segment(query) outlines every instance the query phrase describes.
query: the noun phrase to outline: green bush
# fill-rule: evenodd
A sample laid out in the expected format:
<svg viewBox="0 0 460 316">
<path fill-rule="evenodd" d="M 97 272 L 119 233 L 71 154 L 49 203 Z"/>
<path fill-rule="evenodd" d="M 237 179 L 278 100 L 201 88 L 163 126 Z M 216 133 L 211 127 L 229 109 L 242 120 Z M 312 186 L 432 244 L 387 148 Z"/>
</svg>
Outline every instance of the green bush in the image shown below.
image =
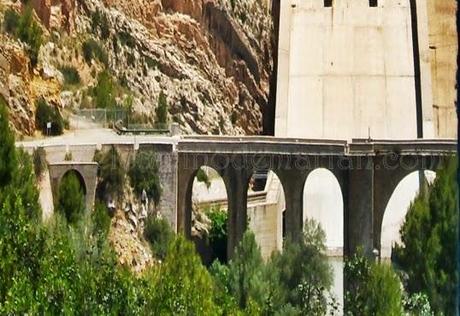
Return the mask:
<svg viewBox="0 0 460 316">
<path fill-rule="evenodd" d="M 68 222 L 72 224 L 76 224 L 83 216 L 85 211 L 85 199 L 84 192 L 78 177 L 75 172 L 71 171 L 63 177 L 59 186 L 58 195 L 58 199 L 57 203 L 56 208 L 60 213 L 64 215 Z"/>
<path fill-rule="evenodd" d="M 267 306 L 281 306 L 290 305 L 299 311 L 301 315 L 321 315 L 326 313 L 327 307 L 327 299 L 326 295 L 332 284 L 332 271 L 325 254 L 325 233 L 322 229 L 319 223 L 311 219 L 307 219 L 304 225 L 304 233 L 300 240 L 293 242 L 288 239 L 285 243 L 283 252 L 275 254 L 270 263 L 268 277 L 271 278 L 271 292 L 276 294 L 272 294 L 270 298 L 273 301 Z M 315 270 L 315 274 L 310 272 Z"/>
<path fill-rule="evenodd" d="M 205 183 L 208 189 L 210 188 L 211 183 L 209 179 L 208 175 L 203 168 L 201 168 L 197 171 L 196 178 L 198 182 L 200 182 Z"/>
<path fill-rule="evenodd" d="M 33 151 L 33 160 L 35 176 L 39 179 L 41 177 L 43 173 L 47 168 L 46 153 L 43 147 L 39 147 Z"/>
<path fill-rule="evenodd" d="M 108 65 L 108 59 L 107 54 L 102 46 L 96 41 L 92 39 L 88 39 L 83 43 L 82 48 L 83 52 L 83 56 L 85 60 L 88 64 L 94 59 L 96 59 L 102 63 L 106 66 Z"/>
<path fill-rule="evenodd" d="M 39 25 L 34 21 L 33 16 L 33 10 L 30 6 L 26 6 L 25 10 L 19 16 L 15 11 L 10 9 L 6 10 L 4 18 L 4 24 L 5 31 L 15 36 L 22 41 L 27 44 L 26 50 L 29 56 L 31 63 L 32 67 L 36 66 L 38 59 L 38 55 L 40 47 L 43 41 L 42 36 L 42 31 Z"/>
<path fill-rule="evenodd" d="M 64 126 L 64 122 L 62 117 L 60 113 L 57 108 L 53 108 L 49 106 L 45 100 L 41 98 L 37 101 L 36 106 L 35 124 L 37 129 L 41 130 L 44 135 L 46 135 L 48 131 L 47 128 L 47 123 L 51 121 L 51 128 L 49 132 L 52 136 L 61 135 L 63 132 Z"/>
<path fill-rule="evenodd" d="M 0 97 L 0 139 L 1 143 L 0 150 L 0 187 L 9 183 L 12 179 L 15 172 L 16 162 L 16 158 L 15 143 L 14 136 L 9 127 L 9 118 L 7 109 L 7 105 L 5 101 L 1 95 Z"/>
<path fill-rule="evenodd" d="M 171 228 L 169 223 L 166 219 L 158 217 L 154 215 L 149 215 L 146 220 L 144 230 L 144 237 L 149 243 L 153 253 L 157 259 L 165 260 L 170 243 L 174 238 L 174 233 Z"/>
<path fill-rule="evenodd" d="M 75 67 L 71 66 L 61 66 L 60 68 L 59 66 L 59 70 L 63 75 L 64 79 L 64 83 L 67 85 L 77 85 L 81 83 L 81 79 L 79 73 Z"/>
<path fill-rule="evenodd" d="M 120 31 L 119 33 L 118 31 L 118 37 L 119 39 L 121 44 L 129 47 L 130 48 L 134 48 L 135 44 L 136 44 L 135 40 L 132 36 L 132 35 L 124 31 Z"/>
<path fill-rule="evenodd" d="M 159 97 L 157 108 L 155 110 L 156 117 L 156 121 L 154 121 L 158 124 L 166 124 L 168 120 L 168 106 L 166 98 L 166 95 L 161 90 Z"/>
<path fill-rule="evenodd" d="M 98 74 L 98 81 L 96 86 L 94 87 L 92 92 L 94 97 L 95 106 L 98 108 L 102 108 L 107 109 L 116 107 L 116 102 L 115 98 L 116 92 L 115 85 L 112 77 L 108 71 L 105 70 Z"/>
<path fill-rule="evenodd" d="M 215 292 L 215 288 L 211 278 L 208 272 L 202 264 L 194 249 L 194 245 L 190 242 L 185 240 L 183 236 L 178 236 L 170 245 L 167 256 L 161 265 L 154 292 L 152 294 L 152 300 L 147 304 L 147 309 L 151 315 L 219 315 L 220 308 L 214 303 Z"/>
<path fill-rule="evenodd" d="M 92 30 L 95 31 L 100 30 L 101 36 L 102 38 L 107 39 L 110 35 L 110 29 L 108 20 L 106 15 L 102 13 L 99 9 L 95 9 L 97 10 L 91 14 L 91 22 Z"/>
<path fill-rule="evenodd" d="M 209 230 L 208 240 L 212 250 L 212 257 L 211 261 L 217 259 L 222 263 L 227 263 L 227 246 L 228 234 L 227 230 L 228 212 L 224 210 L 217 208 L 212 208 L 206 212 L 207 217 L 211 220 L 211 226 Z"/>
<path fill-rule="evenodd" d="M 42 30 L 38 24 L 34 21 L 33 16 L 33 10 L 31 6 L 27 6 L 20 17 L 17 27 L 16 31 L 16 35 L 21 41 L 25 42 L 28 46 L 27 51 L 33 68 L 37 64 L 38 60 L 38 55 L 40 47 L 43 41 L 42 34 Z"/>
<path fill-rule="evenodd" d="M 91 215 L 91 217 L 93 225 L 93 232 L 96 234 L 101 234 L 105 237 L 109 231 L 111 223 L 111 218 L 108 211 L 107 207 L 101 202 L 100 201 L 96 201 L 95 205 L 94 210 Z"/>
<path fill-rule="evenodd" d="M 118 152 L 113 145 L 108 152 L 95 155 L 95 161 L 99 163 L 98 174 L 99 179 L 97 187 L 97 195 L 101 201 L 106 201 L 110 198 L 113 198 L 115 200 L 122 195 L 123 190 L 123 186 L 126 172 L 121 160 L 120 156 Z"/>
<path fill-rule="evenodd" d="M 363 256 L 360 250 L 355 255 L 346 261 L 344 271 L 348 283 L 347 290 L 344 296 L 346 311 L 347 315 L 379 316 L 392 315 L 404 315 L 403 306 L 403 295 L 399 278 L 390 265 L 371 262 Z"/>
<path fill-rule="evenodd" d="M 159 202 L 161 197 L 162 191 L 159 174 L 159 170 L 157 161 L 157 157 L 153 151 L 140 151 L 136 156 L 134 160 L 131 164 L 128 174 L 129 174 L 130 180 L 136 194 L 141 195 L 144 189 L 146 192 L 148 197 L 157 205 Z"/>
<path fill-rule="evenodd" d="M 426 294 L 435 313 L 448 315 L 455 314 L 455 308 L 456 287 L 458 280 L 458 274 L 455 253 L 457 245 L 458 201 L 458 187 L 456 181 L 457 157 L 451 157 L 440 169 L 434 182 L 427 190 L 422 190 L 412 203 L 406 215 L 405 221 L 400 231 L 401 235 L 401 244 L 396 246 L 393 250 L 395 263 L 407 276 L 407 284 L 405 284 L 407 292 L 412 295 L 419 293 Z"/>
<path fill-rule="evenodd" d="M 9 33 L 14 35 L 16 31 L 19 24 L 19 20 L 20 18 L 19 14 L 15 11 L 11 9 L 7 9 L 5 12 L 4 19 L 4 27 L 5 31 Z"/>
</svg>

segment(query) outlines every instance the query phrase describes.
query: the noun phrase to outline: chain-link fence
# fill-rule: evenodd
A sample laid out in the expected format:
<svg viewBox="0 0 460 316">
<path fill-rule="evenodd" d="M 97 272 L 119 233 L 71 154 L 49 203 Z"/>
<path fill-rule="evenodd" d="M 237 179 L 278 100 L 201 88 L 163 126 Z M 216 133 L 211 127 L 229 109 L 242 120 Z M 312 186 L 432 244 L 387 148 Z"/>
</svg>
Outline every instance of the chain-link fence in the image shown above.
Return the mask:
<svg viewBox="0 0 460 316">
<path fill-rule="evenodd" d="M 120 109 L 80 109 L 76 114 L 83 117 L 92 122 L 98 123 L 105 127 L 107 127 L 114 123 L 119 121 L 126 122 L 128 121 L 128 114 L 126 110 Z"/>
</svg>

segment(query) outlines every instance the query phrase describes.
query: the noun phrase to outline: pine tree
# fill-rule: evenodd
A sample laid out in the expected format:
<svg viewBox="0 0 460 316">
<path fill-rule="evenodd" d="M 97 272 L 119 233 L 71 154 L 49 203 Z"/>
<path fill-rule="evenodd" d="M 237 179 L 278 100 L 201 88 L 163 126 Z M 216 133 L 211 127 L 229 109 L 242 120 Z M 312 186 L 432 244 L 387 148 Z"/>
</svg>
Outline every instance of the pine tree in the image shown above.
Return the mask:
<svg viewBox="0 0 460 316">
<path fill-rule="evenodd" d="M 416 198 L 410 207 L 401 230 L 401 245 L 396 245 L 394 252 L 395 261 L 407 275 L 407 290 L 411 295 L 420 292 L 427 295 L 435 313 L 443 313 L 447 315 L 454 314 L 455 293 L 458 276 L 456 269 L 457 224 L 458 216 L 457 204 L 458 190 L 455 177 L 457 165 L 456 159 L 452 158 L 437 172 L 437 177 L 426 193 L 422 191 Z"/>
<path fill-rule="evenodd" d="M 81 185 L 77 176 L 74 172 L 69 172 L 71 173 L 66 174 L 61 181 L 59 188 L 58 195 L 57 209 L 60 213 L 64 215 L 68 222 L 72 224 L 76 224 L 82 217 L 84 213 L 85 209 L 84 193 L 81 187 Z"/>
<path fill-rule="evenodd" d="M 6 103 L 2 97 L 0 97 L 0 161 L 0 188 L 9 184 L 11 181 L 16 170 L 16 163 L 15 143 L 14 136 L 9 127 L 9 122 L 7 110 Z"/>
</svg>

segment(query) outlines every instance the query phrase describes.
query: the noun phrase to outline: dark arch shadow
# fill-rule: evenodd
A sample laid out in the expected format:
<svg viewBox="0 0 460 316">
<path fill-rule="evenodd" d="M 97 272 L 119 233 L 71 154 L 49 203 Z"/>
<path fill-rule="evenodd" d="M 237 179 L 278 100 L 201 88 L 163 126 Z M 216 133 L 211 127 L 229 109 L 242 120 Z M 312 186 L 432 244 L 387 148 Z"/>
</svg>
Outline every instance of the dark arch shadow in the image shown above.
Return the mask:
<svg viewBox="0 0 460 316">
<path fill-rule="evenodd" d="M 84 196 L 86 196 L 87 192 L 87 189 L 84 178 L 80 172 L 78 170 L 74 169 L 69 169 L 71 170 L 66 171 L 61 178 L 60 182 L 61 184 L 63 179 L 71 174 L 74 174 L 78 180 Z"/>
</svg>

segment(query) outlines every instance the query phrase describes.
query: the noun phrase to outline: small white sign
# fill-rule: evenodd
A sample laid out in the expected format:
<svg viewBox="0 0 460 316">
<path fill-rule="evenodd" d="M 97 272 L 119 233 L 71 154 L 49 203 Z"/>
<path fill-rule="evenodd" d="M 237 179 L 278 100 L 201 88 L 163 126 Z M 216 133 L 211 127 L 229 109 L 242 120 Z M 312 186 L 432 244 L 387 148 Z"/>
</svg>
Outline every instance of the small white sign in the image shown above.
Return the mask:
<svg viewBox="0 0 460 316">
<path fill-rule="evenodd" d="M 47 122 L 47 126 L 46 124 L 48 130 L 49 129 L 50 129 L 52 125 L 52 123 L 51 122 Z"/>
</svg>

